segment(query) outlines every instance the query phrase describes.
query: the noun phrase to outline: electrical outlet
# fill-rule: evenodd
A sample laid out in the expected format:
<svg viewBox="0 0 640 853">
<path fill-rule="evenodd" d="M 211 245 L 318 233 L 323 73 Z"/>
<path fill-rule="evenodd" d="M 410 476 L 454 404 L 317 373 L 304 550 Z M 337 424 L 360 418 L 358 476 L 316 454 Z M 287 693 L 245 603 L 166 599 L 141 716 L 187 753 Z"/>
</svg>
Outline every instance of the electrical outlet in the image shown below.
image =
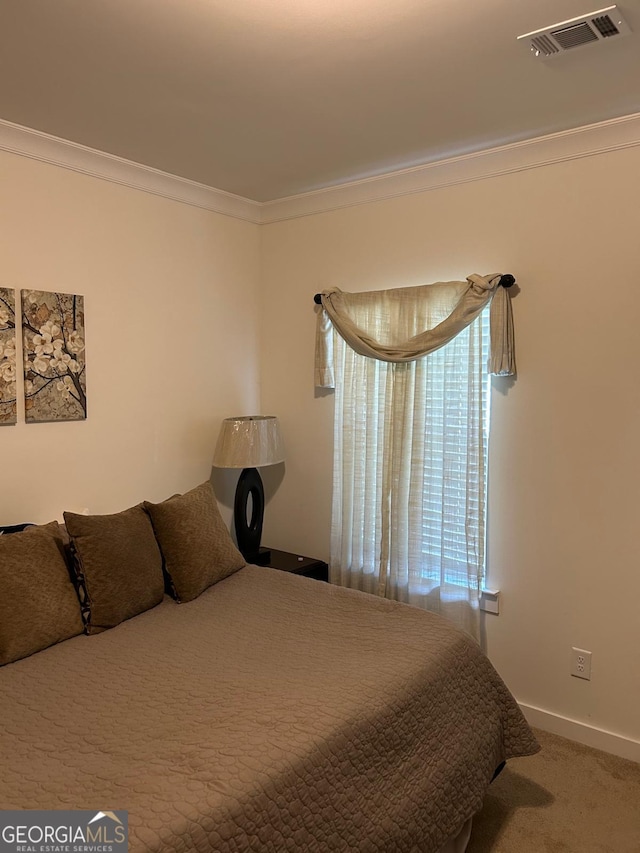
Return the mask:
<svg viewBox="0 0 640 853">
<path fill-rule="evenodd" d="M 500 591 L 497 590 L 481 589 L 479 607 L 481 611 L 498 615 L 500 611 Z"/>
<path fill-rule="evenodd" d="M 582 679 L 591 680 L 591 660 L 592 652 L 572 647 L 571 654 L 571 675 Z"/>
</svg>

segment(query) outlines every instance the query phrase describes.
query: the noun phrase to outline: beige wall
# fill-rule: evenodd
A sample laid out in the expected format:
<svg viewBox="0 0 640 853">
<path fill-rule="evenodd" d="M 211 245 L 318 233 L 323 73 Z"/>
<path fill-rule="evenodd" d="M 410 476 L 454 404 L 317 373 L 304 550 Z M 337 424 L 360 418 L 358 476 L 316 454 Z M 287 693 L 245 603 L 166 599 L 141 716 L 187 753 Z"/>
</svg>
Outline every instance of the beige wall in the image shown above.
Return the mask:
<svg viewBox="0 0 640 853">
<path fill-rule="evenodd" d="M 263 409 L 281 417 L 288 449 L 285 476 L 267 508 L 266 538 L 273 546 L 326 558 L 329 552 L 333 397 L 313 394 L 314 292 L 331 285 L 358 291 L 464 277 L 473 272 L 511 271 L 521 287 L 514 300 L 519 377 L 515 384 L 495 379 L 490 460 L 489 585 L 502 589 L 502 614 L 485 620 L 489 655 L 520 702 L 640 741 L 639 543 L 637 515 L 640 508 L 640 255 L 638 251 L 638 200 L 640 196 L 640 147 L 271 225 L 263 229 Z M 569 655 L 572 644 L 594 652 L 591 683 L 569 676 Z"/>
<path fill-rule="evenodd" d="M 84 294 L 86 314 L 88 418 L 85 422 L 25 425 L 22 413 L 18 426 L 0 427 L 0 523 L 51 520 L 65 509 L 115 512 L 143 499 L 158 500 L 196 485 L 210 476 L 213 448 L 222 417 L 256 410 L 259 402 L 258 349 L 259 230 L 257 226 L 10 154 L 0 153 L 0 222 L 1 286 L 55 290 Z"/>
</svg>

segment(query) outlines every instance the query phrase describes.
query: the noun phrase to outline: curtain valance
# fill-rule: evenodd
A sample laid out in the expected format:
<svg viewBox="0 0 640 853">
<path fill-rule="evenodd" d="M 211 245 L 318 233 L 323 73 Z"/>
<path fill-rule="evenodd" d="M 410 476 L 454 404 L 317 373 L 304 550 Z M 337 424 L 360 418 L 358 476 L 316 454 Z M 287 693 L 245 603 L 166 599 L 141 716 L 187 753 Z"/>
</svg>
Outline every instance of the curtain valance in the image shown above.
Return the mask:
<svg viewBox="0 0 640 853">
<path fill-rule="evenodd" d="M 515 366 L 513 320 L 510 297 L 500 284 L 501 274 L 483 276 L 473 274 L 464 281 L 444 282 L 414 287 L 355 293 L 347 293 L 333 287 L 321 293 L 322 310 L 318 314 L 317 326 L 315 383 L 317 387 L 334 388 L 333 356 L 331 334 L 332 325 L 351 348 L 361 355 L 388 362 L 407 362 L 414 361 L 442 347 L 469 325 L 490 301 L 491 352 L 487 372 L 498 375 L 514 375 Z M 406 330 L 417 325 L 417 332 L 406 338 Z"/>
</svg>

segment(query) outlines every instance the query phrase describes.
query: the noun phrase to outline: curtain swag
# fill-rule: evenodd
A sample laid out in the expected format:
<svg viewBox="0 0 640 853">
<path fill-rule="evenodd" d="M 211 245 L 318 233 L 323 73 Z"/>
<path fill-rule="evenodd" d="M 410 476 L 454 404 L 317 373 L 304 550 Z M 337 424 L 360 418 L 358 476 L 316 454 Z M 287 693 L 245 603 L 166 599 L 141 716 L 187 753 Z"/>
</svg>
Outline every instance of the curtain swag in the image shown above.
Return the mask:
<svg viewBox="0 0 640 853">
<path fill-rule="evenodd" d="M 491 301 L 490 316 L 491 348 L 487 372 L 496 375 L 515 375 L 515 360 L 513 320 L 510 296 L 504 286 L 500 286 L 501 274 L 481 275 L 473 274 L 463 282 L 442 282 L 414 287 L 355 293 L 348 293 L 332 287 L 320 294 L 322 309 L 318 312 L 317 323 L 315 363 L 315 387 L 334 388 L 333 350 L 331 330 L 332 325 L 350 347 L 361 355 L 388 362 L 411 362 L 423 357 L 447 344 L 476 318 L 487 304 Z M 425 301 L 429 307 L 432 303 L 434 316 L 445 316 L 436 325 L 423 331 L 404 341 L 377 341 L 355 323 L 351 315 L 355 312 L 362 317 L 362 308 L 381 313 L 390 302 L 408 310 Z"/>
</svg>

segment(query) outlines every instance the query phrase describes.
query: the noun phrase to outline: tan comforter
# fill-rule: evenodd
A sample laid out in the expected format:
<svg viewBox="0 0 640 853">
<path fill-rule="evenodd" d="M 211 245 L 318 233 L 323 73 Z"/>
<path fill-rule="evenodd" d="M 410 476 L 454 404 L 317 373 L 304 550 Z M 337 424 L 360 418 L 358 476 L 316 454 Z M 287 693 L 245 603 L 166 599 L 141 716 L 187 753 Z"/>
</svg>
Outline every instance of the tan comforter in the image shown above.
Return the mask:
<svg viewBox="0 0 640 853">
<path fill-rule="evenodd" d="M 536 752 L 537 744 L 509 693 L 481 651 L 439 617 L 402 605 L 265 568 L 248 566 L 184 606 L 169 601 L 100 635 L 74 638 L 0 670 L 0 808 L 129 810 L 130 851 L 302 851 L 382 851 L 435 851 L 478 809 L 496 767 L 506 758 Z"/>
</svg>

